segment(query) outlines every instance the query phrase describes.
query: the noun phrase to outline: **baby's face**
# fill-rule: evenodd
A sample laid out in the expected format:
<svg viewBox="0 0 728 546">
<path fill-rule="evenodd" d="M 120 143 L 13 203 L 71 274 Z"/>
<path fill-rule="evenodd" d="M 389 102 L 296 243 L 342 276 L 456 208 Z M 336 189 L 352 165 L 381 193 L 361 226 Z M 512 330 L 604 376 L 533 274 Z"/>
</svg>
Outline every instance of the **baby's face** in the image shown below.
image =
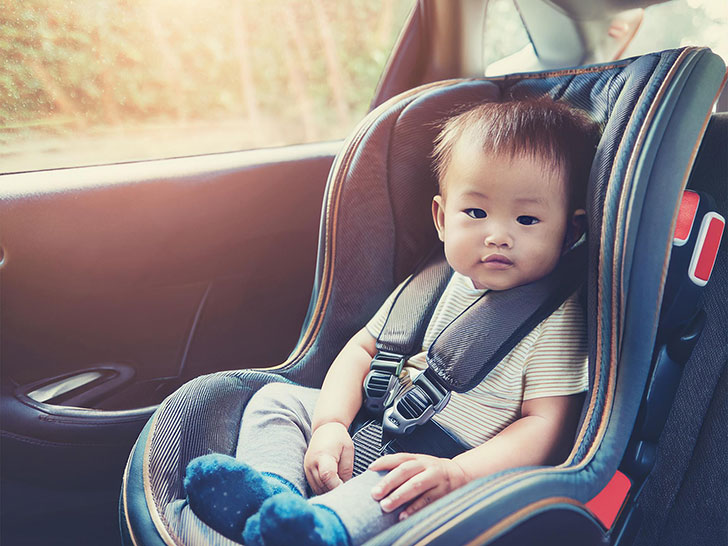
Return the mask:
<svg viewBox="0 0 728 546">
<path fill-rule="evenodd" d="M 542 278 L 554 269 L 563 252 L 568 225 L 576 215 L 583 214 L 583 210 L 569 214 L 566 177 L 560 169 L 544 169 L 542 162 L 525 156 L 503 157 L 484 154 L 479 146 L 461 141 L 455 145 L 450 163 L 444 175 L 444 192 L 433 199 L 433 217 L 449 263 L 455 270 L 471 279 L 476 287 L 497 290 L 510 289 Z"/>
</svg>

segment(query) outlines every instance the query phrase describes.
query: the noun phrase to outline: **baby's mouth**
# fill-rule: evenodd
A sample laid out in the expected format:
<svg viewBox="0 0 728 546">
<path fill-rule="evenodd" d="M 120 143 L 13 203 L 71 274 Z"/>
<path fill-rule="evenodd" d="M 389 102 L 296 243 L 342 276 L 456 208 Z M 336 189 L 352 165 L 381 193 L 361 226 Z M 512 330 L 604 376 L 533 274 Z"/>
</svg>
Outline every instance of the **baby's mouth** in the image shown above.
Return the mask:
<svg viewBox="0 0 728 546">
<path fill-rule="evenodd" d="M 509 267 L 513 265 L 513 261 L 503 255 L 499 254 L 492 254 L 482 260 L 482 264 L 483 263 L 492 268 L 496 269 L 500 269 Z"/>
</svg>

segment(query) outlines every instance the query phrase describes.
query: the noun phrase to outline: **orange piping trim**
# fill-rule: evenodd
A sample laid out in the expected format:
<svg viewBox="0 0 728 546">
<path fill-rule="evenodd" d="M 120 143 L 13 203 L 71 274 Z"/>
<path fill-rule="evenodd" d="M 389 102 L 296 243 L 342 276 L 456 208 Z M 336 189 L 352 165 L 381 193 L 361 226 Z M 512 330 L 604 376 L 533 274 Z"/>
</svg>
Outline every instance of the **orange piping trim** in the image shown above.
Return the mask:
<svg viewBox="0 0 728 546">
<path fill-rule="evenodd" d="M 537 79 L 548 78 L 567 75 L 576 75 L 603 71 L 621 67 L 628 65 L 633 61 L 621 60 L 623 61 L 610 64 L 599 64 L 588 67 L 576 68 L 543 72 L 529 73 L 518 73 L 486 78 L 489 80 L 504 80 Z"/>
<path fill-rule="evenodd" d="M 497 536 L 506 531 L 515 524 L 523 517 L 544 507 L 551 504 L 566 504 L 579 507 L 584 507 L 581 503 L 565 497 L 553 497 L 548 499 L 543 499 L 528 506 L 506 518 L 488 530 L 468 542 L 466 546 L 472 546 L 483 543 L 488 540 Z"/>
<path fill-rule="evenodd" d="M 605 410 L 602 415 L 602 419 L 593 442 L 585 457 L 585 461 L 591 459 L 598 448 L 605 433 L 613 404 L 616 381 L 617 335 L 623 323 L 622 309 L 618 307 L 618 293 L 616 289 L 616 280 L 624 272 L 620 265 L 620 271 L 612 270 L 613 285 L 612 290 L 612 314 L 611 359 L 610 372 L 604 406 Z M 694 47 L 682 51 L 668 72 L 656 95 L 655 99 L 659 99 L 665 94 L 668 82 L 673 79 L 678 68 L 686 56 L 694 51 Z M 640 131 L 635 148 L 641 148 L 644 142 L 646 134 L 650 127 L 658 107 L 657 100 L 653 100 Z M 633 154 L 627 168 L 628 179 L 631 181 L 636 163 L 636 155 Z M 625 209 L 626 205 L 623 194 L 618 211 L 618 219 L 631 212 Z M 617 229 L 624 227 L 626 219 L 617 223 Z"/>
<path fill-rule="evenodd" d="M 598 446 L 603 436 L 611 409 L 614 387 L 616 380 L 616 333 L 618 326 L 615 322 L 617 315 L 616 310 L 617 306 L 616 297 L 616 271 L 612 271 L 613 279 L 611 305 L 612 309 L 611 338 L 612 343 L 609 370 L 609 377 L 604 405 L 605 410 L 590 449 L 584 457 L 584 462 L 590 460 L 595 450 L 594 446 Z M 656 96 L 657 98 L 664 94 L 666 82 L 672 79 L 676 70 L 676 67 L 687 53 L 685 49 L 676 60 Z M 594 392 L 585 418 L 583 423 L 588 423 L 594 412 L 596 401 L 596 392 Z M 582 442 L 586 433 L 586 427 L 583 426 L 575 443 L 575 447 L 566 462 L 572 461 L 572 456 L 576 451 L 576 446 Z M 597 328 L 597 361 L 601 361 L 601 348 L 602 330 Z M 645 133 L 649 124 L 643 124 L 635 148 L 642 145 Z M 627 168 L 627 178 L 631 175 L 634 168 L 635 155 L 633 154 Z M 654 101 L 644 121 L 649 121 L 654 117 L 655 107 Z M 603 307 L 603 294 L 599 283 L 598 300 L 598 310 Z M 620 204 L 618 208 L 618 218 L 623 215 L 624 199 L 620 199 Z M 595 382 L 600 379 L 601 369 L 595 366 L 596 373 Z M 599 278 L 603 275 L 603 258 L 599 264 Z M 617 154 L 623 151 L 624 139 L 620 144 Z M 610 182 L 614 176 L 614 170 L 611 171 Z M 602 237 L 604 237 L 605 225 L 602 229 Z M 618 223 L 617 230 L 622 223 Z M 633 112 L 631 118 L 635 117 Z"/>
<path fill-rule="evenodd" d="M 563 497 L 552 497 L 537 501 L 507 516 L 491 527 L 470 541 L 465 544 L 468 546 L 482 544 L 486 541 L 491 539 L 505 531 L 511 527 L 524 517 L 546 506 L 553 504 L 567 504 L 575 506 L 584 506 L 571 498 Z M 460 522 L 479 510 L 486 501 L 472 507 L 467 511 L 462 513 L 460 517 L 455 518 L 451 520 L 446 524 L 439 527 L 436 532 L 428 535 L 414 544 L 417 546 L 422 546 L 441 536 L 446 532 L 459 524 Z"/>
</svg>

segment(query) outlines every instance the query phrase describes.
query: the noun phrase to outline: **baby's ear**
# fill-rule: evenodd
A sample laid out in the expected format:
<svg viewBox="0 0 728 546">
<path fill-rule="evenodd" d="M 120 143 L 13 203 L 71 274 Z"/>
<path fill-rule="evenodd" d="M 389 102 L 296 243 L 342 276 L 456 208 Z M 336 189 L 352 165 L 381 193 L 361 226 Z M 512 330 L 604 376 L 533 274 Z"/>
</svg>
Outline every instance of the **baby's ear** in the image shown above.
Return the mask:
<svg viewBox="0 0 728 546">
<path fill-rule="evenodd" d="M 438 234 L 439 239 L 444 242 L 444 226 L 445 222 L 444 213 L 444 200 L 442 196 L 438 194 L 434 196 L 432 203 L 432 209 L 433 221 Z"/>
<path fill-rule="evenodd" d="M 567 231 L 564 243 L 564 247 L 563 251 L 566 252 L 572 248 L 574 244 L 576 244 L 586 231 L 587 224 L 586 211 L 583 209 L 577 209 L 572 213 L 567 226 Z"/>
</svg>

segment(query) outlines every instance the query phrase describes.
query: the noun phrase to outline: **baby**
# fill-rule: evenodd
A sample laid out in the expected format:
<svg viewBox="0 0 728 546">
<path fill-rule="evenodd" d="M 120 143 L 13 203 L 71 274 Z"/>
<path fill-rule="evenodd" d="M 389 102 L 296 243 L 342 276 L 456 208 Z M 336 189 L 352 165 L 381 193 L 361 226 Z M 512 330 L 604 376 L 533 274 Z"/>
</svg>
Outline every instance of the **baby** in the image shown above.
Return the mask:
<svg viewBox="0 0 728 546">
<path fill-rule="evenodd" d="M 352 478 L 354 450 L 349 428 L 363 402 L 362 385 L 376 351 L 376 344 L 397 290 L 370 321 L 346 344 L 330 367 L 320 390 L 280 383 L 266 385 L 252 397 L 243 415 L 236 458 L 215 454 L 198 457 L 188 465 L 185 485 L 190 507 L 204 522 L 229 538 L 249 544 L 359 544 L 439 498 L 473 480 L 508 468 L 561 463 L 569 452 L 588 381 L 585 321 L 575 293 L 523 338 L 476 387 L 463 393 L 452 393 L 450 401 L 432 420 L 468 448 L 453 458 L 410 453 L 389 454 L 374 461 L 364 473 Z M 549 274 L 582 237 L 585 224 L 584 197 L 586 184 L 599 133 L 597 126 L 582 112 L 548 99 L 481 104 L 449 119 L 437 139 L 433 156 L 440 190 L 432 202 L 432 217 L 448 263 L 454 272 L 428 324 L 420 353 L 409 357 L 404 373 L 415 374 L 427 367 L 426 352 L 441 331 L 488 290 L 504 291 L 536 281 Z"/>
</svg>

